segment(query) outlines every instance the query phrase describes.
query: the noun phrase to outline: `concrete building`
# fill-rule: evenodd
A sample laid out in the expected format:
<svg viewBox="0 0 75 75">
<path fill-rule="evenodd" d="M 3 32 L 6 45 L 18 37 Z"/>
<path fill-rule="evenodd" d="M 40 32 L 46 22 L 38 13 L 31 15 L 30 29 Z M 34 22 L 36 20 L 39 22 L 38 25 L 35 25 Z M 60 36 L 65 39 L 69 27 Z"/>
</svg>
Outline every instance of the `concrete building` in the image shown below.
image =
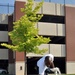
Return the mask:
<svg viewBox="0 0 75 75">
<path fill-rule="evenodd" d="M 75 39 L 74 41 L 75 35 L 75 14 L 74 16 L 75 12 L 75 6 L 73 5 L 62 4 L 58 4 L 50 2 L 44 2 L 43 6 L 41 8 L 38 12 L 38 14 L 42 14 L 44 15 L 40 21 L 38 22 L 36 26 L 39 30 L 38 35 L 41 35 L 45 37 L 50 37 L 52 41 L 47 44 L 43 44 L 40 46 L 39 47 L 40 49 L 44 48 L 48 48 L 48 52 L 46 53 L 44 53 L 44 55 L 48 53 L 50 53 L 54 55 L 55 56 L 55 60 L 54 61 L 55 65 L 59 67 L 62 73 L 71 74 L 75 74 L 75 45 L 74 47 L 75 43 Z M 13 52 L 13 51 L 1 46 L 0 47 L 0 66 L 3 68 L 8 70 L 10 74 L 23 75 L 24 75 L 24 70 L 25 60 L 24 53 L 22 52 Z M 24 4 L 27 2 L 24 0 L 16 0 L 15 2 L 14 9 L 14 13 L 11 15 L 0 14 L 0 43 L 4 42 L 9 43 L 11 43 L 11 41 L 9 37 L 8 36 L 8 32 L 12 30 L 13 25 L 13 21 L 16 21 L 20 19 L 20 18 L 23 14 L 22 12 L 21 14 L 20 8 L 24 7 Z M 27 74 L 37 74 L 37 70 L 36 63 L 39 58 L 43 56 L 39 54 L 39 55 L 34 54 L 30 53 L 31 54 L 27 54 Z M 38 2 L 34 1 L 33 9 L 35 7 Z"/>
</svg>

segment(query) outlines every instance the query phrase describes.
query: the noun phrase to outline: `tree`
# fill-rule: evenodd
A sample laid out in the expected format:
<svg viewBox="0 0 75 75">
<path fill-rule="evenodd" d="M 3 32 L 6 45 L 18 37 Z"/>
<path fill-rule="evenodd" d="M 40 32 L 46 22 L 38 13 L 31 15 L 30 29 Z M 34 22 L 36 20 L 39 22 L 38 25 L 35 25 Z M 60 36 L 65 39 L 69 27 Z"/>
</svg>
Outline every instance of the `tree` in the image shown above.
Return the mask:
<svg viewBox="0 0 75 75">
<path fill-rule="evenodd" d="M 22 7 L 21 10 L 21 11 L 25 13 L 24 16 L 23 15 L 20 19 L 13 23 L 14 24 L 13 29 L 13 30 L 8 33 L 10 37 L 10 38 L 12 41 L 12 45 L 3 43 L 1 45 L 13 50 L 13 51 L 17 51 L 22 52 L 23 51 L 27 53 L 31 52 L 39 54 L 37 53 L 42 53 L 46 50 L 39 50 L 38 46 L 42 45 L 40 44 L 45 44 L 49 42 L 51 40 L 48 38 L 44 38 L 43 36 L 39 36 L 38 34 L 38 30 L 39 29 L 35 28 L 35 26 L 40 19 L 41 19 L 43 15 L 37 15 L 38 10 L 39 10 L 43 3 L 43 2 L 38 3 L 36 7 L 33 9 L 32 10 L 33 2 L 32 0 L 28 0 L 28 2 L 23 9 Z"/>
<path fill-rule="evenodd" d="M 21 8 L 21 10 L 24 14 L 20 19 L 15 22 L 13 22 L 13 30 L 8 33 L 8 35 L 9 35 L 12 42 L 12 44 L 10 44 L 2 43 L 1 45 L 6 47 L 14 51 L 16 51 L 28 53 L 30 52 L 40 54 L 41 53 L 42 54 L 47 50 L 45 49 L 40 50 L 38 47 L 39 46 L 42 44 L 45 44 L 49 42 L 51 40 L 48 38 L 44 38 L 43 36 L 39 36 L 38 33 L 39 30 L 35 27 L 35 26 L 40 19 L 41 19 L 43 15 L 42 14 L 38 15 L 37 13 L 40 8 L 43 4 L 43 1 L 37 4 L 35 8 L 33 10 L 32 6 L 33 8 L 33 2 L 34 4 L 33 0 L 28 0 L 27 5 L 26 3 L 24 8 Z"/>
</svg>

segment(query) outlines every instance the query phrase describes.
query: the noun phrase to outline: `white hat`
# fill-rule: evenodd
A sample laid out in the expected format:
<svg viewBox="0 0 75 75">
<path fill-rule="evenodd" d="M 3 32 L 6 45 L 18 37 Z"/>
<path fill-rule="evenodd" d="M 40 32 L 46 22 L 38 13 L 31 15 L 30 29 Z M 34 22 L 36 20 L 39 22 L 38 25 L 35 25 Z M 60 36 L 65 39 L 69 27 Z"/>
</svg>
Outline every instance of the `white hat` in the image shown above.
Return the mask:
<svg viewBox="0 0 75 75">
<path fill-rule="evenodd" d="M 52 58 L 50 57 L 49 58 L 49 59 L 52 63 Z"/>
</svg>

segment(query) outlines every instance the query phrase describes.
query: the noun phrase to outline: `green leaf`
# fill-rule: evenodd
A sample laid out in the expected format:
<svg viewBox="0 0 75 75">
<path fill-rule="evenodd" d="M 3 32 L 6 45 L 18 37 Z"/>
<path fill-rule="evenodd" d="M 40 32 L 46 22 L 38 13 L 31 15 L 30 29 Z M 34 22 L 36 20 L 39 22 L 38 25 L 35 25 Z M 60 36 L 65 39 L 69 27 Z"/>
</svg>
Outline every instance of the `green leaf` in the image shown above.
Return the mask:
<svg viewBox="0 0 75 75">
<path fill-rule="evenodd" d="M 37 23 L 42 17 L 43 15 L 42 14 L 40 15 L 37 14 L 38 10 L 42 7 L 43 3 L 43 1 L 37 4 L 35 8 L 33 10 L 33 2 L 34 4 L 33 0 L 28 0 L 28 2 L 29 3 L 25 4 L 24 8 L 21 8 L 21 10 L 24 14 L 25 13 L 20 19 L 15 22 L 13 22 L 13 30 L 8 33 L 12 42 L 12 46 L 11 44 L 4 44 L 6 43 L 1 44 L 1 45 L 13 50 L 14 51 L 24 52 L 28 53 L 33 52 L 31 53 L 41 54 L 45 53 L 47 50 L 48 49 L 44 49 L 40 50 L 38 47 L 42 44 L 46 44 L 51 40 L 48 38 L 44 38 L 43 36 L 39 36 L 38 33 L 39 30 L 36 28 L 35 27 Z"/>
</svg>

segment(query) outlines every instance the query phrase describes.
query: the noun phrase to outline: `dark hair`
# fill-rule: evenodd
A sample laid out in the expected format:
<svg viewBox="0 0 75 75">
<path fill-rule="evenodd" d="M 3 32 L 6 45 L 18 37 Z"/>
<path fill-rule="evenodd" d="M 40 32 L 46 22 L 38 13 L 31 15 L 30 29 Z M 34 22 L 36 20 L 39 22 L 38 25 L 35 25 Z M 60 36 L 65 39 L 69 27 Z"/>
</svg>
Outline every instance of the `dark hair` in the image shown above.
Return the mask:
<svg viewBox="0 0 75 75">
<path fill-rule="evenodd" d="M 46 66 L 50 66 L 50 62 L 51 63 L 49 59 L 50 57 L 51 56 L 46 56 L 44 61 Z"/>
</svg>

